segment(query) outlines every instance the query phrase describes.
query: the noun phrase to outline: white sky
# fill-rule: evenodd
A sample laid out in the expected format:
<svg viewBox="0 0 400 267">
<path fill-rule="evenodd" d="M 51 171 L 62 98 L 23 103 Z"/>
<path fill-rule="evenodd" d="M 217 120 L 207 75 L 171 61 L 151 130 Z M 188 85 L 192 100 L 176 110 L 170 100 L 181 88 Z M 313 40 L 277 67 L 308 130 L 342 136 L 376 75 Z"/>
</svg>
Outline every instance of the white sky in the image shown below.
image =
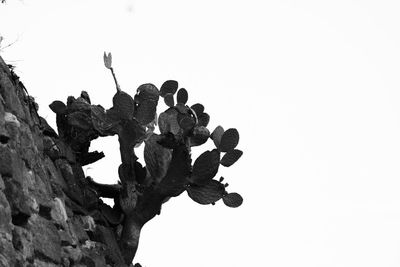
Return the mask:
<svg viewBox="0 0 400 267">
<path fill-rule="evenodd" d="M 150 82 L 158 86 L 167 79 L 175 79 L 188 90 L 190 104 L 202 102 L 211 116 L 210 129 L 220 124 L 225 128 L 236 127 L 242 136 L 238 147 L 245 153 L 237 164 L 220 172 L 230 184 L 230 189 L 241 193 L 246 200 L 239 209 L 231 209 L 218 202 L 216 206 L 201 206 L 191 201 L 185 193 L 167 203 L 161 214 L 144 226 L 136 260 L 147 267 L 166 266 L 183 267 L 296 266 L 315 267 L 400 266 L 400 15 L 400 1 L 323 1 L 255 0 L 241 1 L 133 0 L 129 1 L 93 0 L 78 1 L 8 0 L 8 5 L 0 5 L 0 34 L 4 37 L 3 46 L 19 38 L 14 45 L 4 50 L 2 57 L 14 64 L 25 85 L 40 105 L 40 113 L 54 126 L 55 116 L 47 106 L 56 99 L 65 101 L 68 95 L 76 95 L 87 89 L 94 103 L 109 107 L 115 90 L 112 78 L 102 63 L 102 51 L 112 51 L 113 63 L 122 88 L 132 94 L 140 84 Z M 119 159 L 117 138 L 108 138 L 93 143 L 95 148 L 104 150 L 107 156 L 85 172 L 101 182 L 116 182 Z"/>
</svg>

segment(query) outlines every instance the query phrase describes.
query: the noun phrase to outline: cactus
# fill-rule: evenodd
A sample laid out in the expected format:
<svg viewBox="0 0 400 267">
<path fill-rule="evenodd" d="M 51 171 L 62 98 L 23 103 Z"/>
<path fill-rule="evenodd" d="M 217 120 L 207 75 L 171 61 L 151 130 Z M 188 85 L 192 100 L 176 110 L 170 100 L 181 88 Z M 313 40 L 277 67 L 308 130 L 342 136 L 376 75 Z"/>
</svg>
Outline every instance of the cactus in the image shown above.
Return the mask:
<svg viewBox="0 0 400 267">
<path fill-rule="evenodd" d="M 225 205 L 227 205 L 229 207 L 234 207 L 232 208 L 239 207 L 243 202 L 243 198 L 239 195 L 241 194 L 235 193 L 231 193 L 227 194 L 222 198 Z"/>
<path fill-rule="evenodd" d="M 239 194 L 226 192 L 227 184 L 222 183 L 223 177 L 218 181 L 214 179 L 218 172 L 220 165 L 228 167 L 235 163 L 242 155 L 242 151 L 236 148 L 239 141 L 239 132 L 233 128 L 226 131 L 219 125 L 211 134 L 207 128 L 210 118 L 202 104 L 187 105 L 188 93 L 184 88 L 178 89 L 178 82 L 170 80 L 163 83 L 159 91 L 154 84 L 144 84 L 138 87 L 136 94 L 133 98 L 119 87 L 112 66 L 111 54 L 104 54 L 104 64 L 112 73 L 117 89 L 112 101 L 113 106 L 106 111 L 101 105 L 92 105 L 88 94 L 84 90 L 78 98 L 68 97 L 67 104 L 56 100 L 49 106 L 57 115 L 57 124 L 61 138 L 71 145 L 75 153 L 79 155 L 81 164 L 99 159 L 97 155 L 89 155 L 88 149 L 91 141 L 99 137 L 117 135 L 120 145 L 121 164 L 118 171 L 120 181 L 119 185 L 101 185 L 88 178 L 87 184 L 101 196 L 115 198 L 115 208 L 100 203 L 98 208 L 108 223 L 112 225 L 122 224 L 122 234 L 118 236 L 120 248 L 127 264 L 134 258 L 137 248 L 141 229 L 145 223 L 160 213 L 162 204 L 172 197 L 178 196 L 185 191 L 192 200 L 202 205 L 213 204 L 221 199 L 229 207 L 238 207 L 244 201 Z M 192 163 L 191 147 L 205 144 L 209 138 L 214 142 L 216 149 L 204 152 Z M 145 168 L 140 164 L 134 149 L 144 143 Z M 169 108 L 157 116 L 157 107 L 160 95 Z M 153 133 L 158 122 L 160 134 Z"/>
<path fill-rule="evenodd" d="M 115 110 L 121 119 L 129 120 L 133 118 L 134 109 L 135 107 L 133 98 L 128 94 L 122 91 L 119 91 L 114 95 L 113 100 L 113 106 Z"/>
<path fill-rule="evenodd" d="M 221 139 L 223 134 L 224 134 L 224 130 L 222 126 L 217 126 L 214 130 L 211 135 L 211 139 L 212 139 L 214 143 L 217 148 L 220 146 Z"/>
<path fill-rule="evenodd" d="M 173 107 L 175 105 L 174 101 L 173 94 L 169 93 L 167 93 L 164 97 L 165 104 L 170 107 Z"/>
<path fill-rule="evenodd" d="M 226 130 L 222 135 L 220 143 L 218 147 L 220 151 L 225 152 L 227 152 L 234 149 L 237 145 L 239 141 L 239 134 L 237 130 L 233 128 Z"/>
<path fill-rule="evenodd" d="M 222 158 L 220 162 L 222 166 L 229 167 L 232 165 L 241 157 L 243 153 L 242 151 L 237 149 L 233 149 L 233 150 L 228 151 Z"/>
<path fill-rule="evenodd" d="M 217 150 L 213 150 L 211 151 L 207 151 L 200 155 L 196 160 L 193 165 L 193 168 L 191 177 L 191 181 L 196 184 L 202 184 L 207 182 L 213 178 L 214 178 L 218 171 L 219 166 L 220 162 L 220 154 Z"/>
<path fill-rule="evenodd" d="M 190 185 L 187 189 L 188 196 L 194 201 L 198 203 L 203 205 L 212 204 L 219 200 L 223 197 L 225 192 L 225 188 L 223 184 L 221 182 L 214 180 L 209 180 L 208 182 L 202 185 L 198 185 L 194 184 Z"/>
<path fill-rule="evenodd" d="M 160 90 L 160 94 L 162 97 L 166 97 L 164 96 L 169 93 L 173 95 L 177 91 L 178 87 L 178 82 L 173 80 L 169 80 L 165 82 L 164 82 L 161 87 Z"/>
<path fill-rule="evenodd" d="M 188 91 L 187 93 L 186 89 L 183 88 L 179 89 L 179 90 L 177 94 L 177 103 L 179 103 L 185 105 L 188 100 Z"/>
</svg>

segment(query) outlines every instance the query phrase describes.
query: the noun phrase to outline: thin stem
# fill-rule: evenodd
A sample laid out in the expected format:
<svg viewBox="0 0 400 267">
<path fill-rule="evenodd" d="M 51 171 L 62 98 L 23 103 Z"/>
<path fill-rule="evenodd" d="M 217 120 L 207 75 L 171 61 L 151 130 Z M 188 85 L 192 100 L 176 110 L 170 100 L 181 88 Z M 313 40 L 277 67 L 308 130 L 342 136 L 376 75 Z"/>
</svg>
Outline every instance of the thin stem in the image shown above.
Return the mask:
<svg viewBox="0 0 400 267">
<path fill-rule="evenodd" d="M 117 92 L 121 92 L 121 89 L 116 78 L 116 76 L 112 67 L 110 69 L 114 79 L 116 86 Z"/>
</svg>

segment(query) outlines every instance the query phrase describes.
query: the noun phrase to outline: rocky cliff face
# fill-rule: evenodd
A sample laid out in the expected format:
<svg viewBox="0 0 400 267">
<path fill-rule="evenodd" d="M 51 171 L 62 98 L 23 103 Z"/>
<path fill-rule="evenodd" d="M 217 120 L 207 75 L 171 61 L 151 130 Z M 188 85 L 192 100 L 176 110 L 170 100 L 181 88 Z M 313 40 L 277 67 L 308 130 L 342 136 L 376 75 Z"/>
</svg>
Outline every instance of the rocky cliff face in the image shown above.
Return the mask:
<svg viewBox="0 0 400 267">
<path fill-rule="evenodd" d="M 23 85 L 0 57 L 0 266 L 125 266 L 116 239 L 119 228 L 118 223 L 111 224 L 107 218 L 111 208 L 101 202 L 95 191 L 89 187 L 81 167 L 76 160 L 76 156 L 68 145 L 64 143 L 39 115 L 33 99 L 27 93 Z"/>
</svg>

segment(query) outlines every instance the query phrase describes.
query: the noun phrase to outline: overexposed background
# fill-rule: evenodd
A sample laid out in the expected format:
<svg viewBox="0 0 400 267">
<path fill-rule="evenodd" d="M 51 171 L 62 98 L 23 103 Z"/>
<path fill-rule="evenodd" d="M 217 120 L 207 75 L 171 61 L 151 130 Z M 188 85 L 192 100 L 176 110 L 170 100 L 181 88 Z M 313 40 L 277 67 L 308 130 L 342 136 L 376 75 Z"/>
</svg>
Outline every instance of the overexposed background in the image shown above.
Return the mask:
<svg viewBox="0 0 400 267">
<path fill-rule="evenodd" d="M 47 106 L 55 99 L 64 100 L 70 95 L 78 96 L 81 90 L 88 90 L 93 103 L 109 108 L 115 89 L 112 78 L 103 65 L 102 51 L 112 51 L 113 65 L 123 90 L 133 94 L 140 84 L 150 82 L 159 87 L 165 80 L 174 79 L 189 91 L 189 104 L 203 103 L 211 116 L 210 131 L 218 125 L 239 130 L 241 138 L 238 148 L 244 151 L 243 157 L 232 168 L 223 168 L 220 172 L 230 184 L 229 188 L 242 194 L 245 200 L 242 207 L 233 210 L 220 203 L 214 206 L 201 206 L 190 200 L 185 193 L 164 205 L 161 214 L 145 225 L 135 261 L 146 267 L 217 267 L 262 266 L 283 267 L 302 266 L 313 267 L 400 266 L 400 1 L 338 0 L 334 1 L 254 0 L 242 1 L 129 0 L 125 1 L 87 0 L 52 1 L 48 0 L 10 0 L 0 6 L 0 35 L 4 37 L 1 47 L 18 40 L 0 52 L 5 61 L 16 66 L 16 72 L 40 106 L 40 112 L 55 128 L 55 116 Z M 93 142 L 93 149 L 102 149 L 107 157 L 84 171 L 100 182 L 116 183 L 119 158 L 117 138 L 103 138 Z"/>
</svg>

